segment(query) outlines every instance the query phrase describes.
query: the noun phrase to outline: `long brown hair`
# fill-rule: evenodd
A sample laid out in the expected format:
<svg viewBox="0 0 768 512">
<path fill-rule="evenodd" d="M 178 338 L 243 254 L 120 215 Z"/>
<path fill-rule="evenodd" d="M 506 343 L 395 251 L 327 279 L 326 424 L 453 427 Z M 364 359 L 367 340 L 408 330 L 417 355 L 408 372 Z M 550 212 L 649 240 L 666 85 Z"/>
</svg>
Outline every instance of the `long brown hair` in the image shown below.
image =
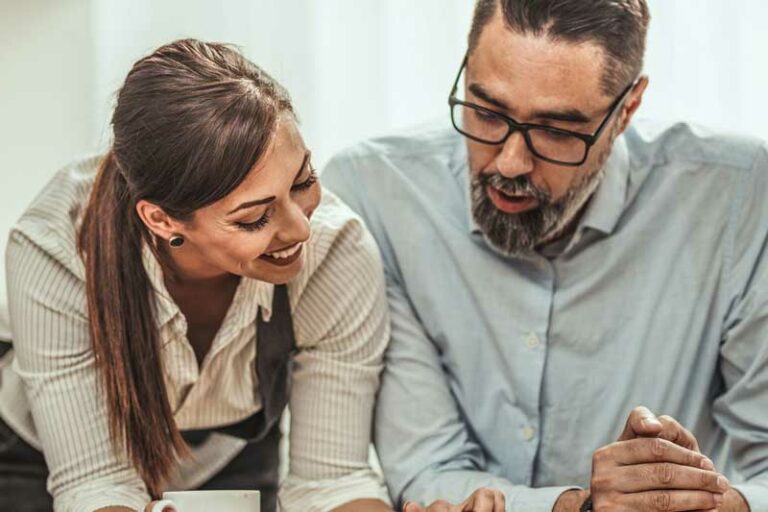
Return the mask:
<svg viewBox="0 0 768 512">
<path fill-rule="evenodd" d="M 156 249 L 156 242 L 135 211 L 137 202 L 143 199 L 158 205 L 174 219 L 189 220 L 195 211 L 224 197 L 239 185 L 266 150 L 280 113 L 293 111 L 287 92 L 271 77 L 227 45 L 185 39 L 168 44 L 135 63 L 120 90 L 112 119 L 114 137 L 112 147 L 100 164 L 79 235 L 79 248 L 86 266 L 86 287 L 92 345 L 108 410 L 110 434 L 115 452 L 126 455 L 140 474 L 152 496 L 159 496 L 178 459 L 189 452 L 175 423 L 165 387 L 151 285 L 142 262 L 143 244 Z"/>
</svg>

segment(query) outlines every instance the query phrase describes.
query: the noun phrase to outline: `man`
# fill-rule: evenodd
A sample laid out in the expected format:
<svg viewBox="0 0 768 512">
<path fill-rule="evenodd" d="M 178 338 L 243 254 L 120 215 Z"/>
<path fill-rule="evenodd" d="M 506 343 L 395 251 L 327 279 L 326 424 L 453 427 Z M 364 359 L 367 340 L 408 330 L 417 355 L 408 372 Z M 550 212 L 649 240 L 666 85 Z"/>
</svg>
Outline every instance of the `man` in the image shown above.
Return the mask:
<svg viewBox="0 0 768 512">
<path fill-rule="evenodd" d="M 648 16 L 645 0 L 478 0 L 467 55 L 450 97 L 453 125 L 367 142 L 332 159 L 322 179 L 364 217 L 379 243 L 385 263 L 392 316 L 392 336 L 377 412 L 376 443 L 391 494 L 407 511 L 449 511 L 708 510 L 757 512 L 768 510 L 768 244 L 768 149 L 757 141 L 708 135 L 683 124 L 667 127 L 630 124 L 649 81 L 641 75 Z"/>
</svg>

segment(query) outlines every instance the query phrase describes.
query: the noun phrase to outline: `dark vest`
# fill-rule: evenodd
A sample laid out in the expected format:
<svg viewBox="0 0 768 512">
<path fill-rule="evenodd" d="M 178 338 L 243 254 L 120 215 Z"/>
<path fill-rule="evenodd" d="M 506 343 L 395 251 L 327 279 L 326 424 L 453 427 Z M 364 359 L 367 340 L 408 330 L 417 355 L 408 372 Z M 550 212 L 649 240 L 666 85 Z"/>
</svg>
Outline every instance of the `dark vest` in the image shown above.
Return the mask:
<svg viewBox="0 0 768 512">
<path fill-rule="evenodd" d="M 247 446 L 221 471 L 204 484 L 200 489 L 251 489 L 261 491 L 262 512 L 275 512 L 277 507 L 280 432 L 279 425 L 282 413 L 288 403 L 292 362 L 296 347 L 288 294 L 285 285 L 275 286 L 271 320 L 265 323 L 259 310 L 257 322 L 257 345 L 255 370 L 262 402 L 262 410 L 242 422 L 212 429 L 188 431 L 181 432 L 184 438 L 192 446 L 202 444 L 213 431 L 248 440 Z"/>
</svg>

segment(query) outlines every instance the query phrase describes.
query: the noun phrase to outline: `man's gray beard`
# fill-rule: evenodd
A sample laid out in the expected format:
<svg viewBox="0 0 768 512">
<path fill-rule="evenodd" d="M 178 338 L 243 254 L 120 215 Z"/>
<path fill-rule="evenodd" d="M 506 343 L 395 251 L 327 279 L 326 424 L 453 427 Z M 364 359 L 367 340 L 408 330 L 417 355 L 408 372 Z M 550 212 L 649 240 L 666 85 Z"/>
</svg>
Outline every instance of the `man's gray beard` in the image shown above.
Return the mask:
<svg viewBox="0 0 768 512">
<path fill-rule="evenodd" d="M 564 234 L 597 189 L 605 174 L 605 163 L 611 151 L 607 150 L 598 159 L 597 170 L 587 175 L 561 198 L 554 202 L 550 201 L 549 193 L 535 188 L 528 177 L 524 175 L 510 179 L 499 174 L 485 175 L 473 172 L 471 184 L 471 196 L 473 217 L 490 247 L 503 256 L 520 256 L 533 253 L 538 246 L 555 240 Z M 489 185 L 508 194 L 524 194 L 538 199 L 539 205 L 534 209 L 517 214 L 508 214 L 497 209 L 488 196 L 486 190 Z"/>
</svg>

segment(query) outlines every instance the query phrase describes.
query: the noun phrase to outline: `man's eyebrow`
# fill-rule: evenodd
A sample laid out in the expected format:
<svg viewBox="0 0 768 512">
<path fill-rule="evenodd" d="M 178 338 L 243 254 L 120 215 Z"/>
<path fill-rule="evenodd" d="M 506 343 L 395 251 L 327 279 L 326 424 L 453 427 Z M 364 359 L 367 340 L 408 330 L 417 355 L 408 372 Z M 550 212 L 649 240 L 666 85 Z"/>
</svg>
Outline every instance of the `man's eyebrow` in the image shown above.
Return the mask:
<svg viewBox="0 0 768 512">
<path fill-rule="evenodd" d="M 510 110 L 508 106 L 504 102 L 500 100 L 495 98 L 489 93 L 480 85 L 475 83 L 471 83 L 468 88 L 471 93 L 482 100 L 506 111 Z"/>
<path fill-rule="evenodd" d="M 588 123 L 592 120 L 578 109 L 565 109 L 567 110 L 555 111 L 538 111 L 533 113 L 532 117 L 535 119 L 543 119 L 568 122 L 573 123 L 584 124 Z"/>
<path fill-rule="evenodd" d="M 592 119 L 578 109 L 565 109 L 567 110 L 537 111 L 532 114 L 532 119 L 538 119 L 569 122 L 571 123 L 584 124 L 591 122 Z M 471 93 L 480 99 L 488 103 L 506 111 L 510 111 L 508 105 L 502 101 L 494 97 L 489 93 L 479 84 L 473 83 L 468 88 Z"/>
<path fill-rule="evenodd" d="M 270 197 L 244 202 L 239 205 L 225 215 L 230 215 L 238 211 L 256 206 L 262 205 L 270 203 L 276 199 L 275 195 Z M 311 155 L 311 151 L 307 150 L 305 154 L 301 164 L 294 178 L 294 181 L 300 176 L 306 165 Z"/>
</svg>

